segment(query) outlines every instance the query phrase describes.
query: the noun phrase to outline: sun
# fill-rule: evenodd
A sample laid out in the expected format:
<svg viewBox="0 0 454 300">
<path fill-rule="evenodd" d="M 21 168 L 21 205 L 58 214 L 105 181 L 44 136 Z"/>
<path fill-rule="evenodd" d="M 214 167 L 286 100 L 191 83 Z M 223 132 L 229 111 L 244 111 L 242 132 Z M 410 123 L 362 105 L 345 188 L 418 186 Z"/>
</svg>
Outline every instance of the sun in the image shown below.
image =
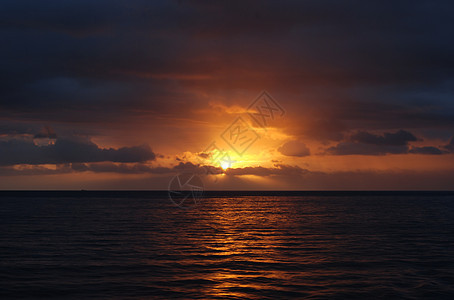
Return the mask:
<svg viewBox="0 0 454 300">
<path fill-rule="evenodd" d="M 224 170 L 228 169 L 229 167 L 230 169 L 230 163 L 228 161 L 224 161 L 220 163 L 221 168 Z"/>
</svg>

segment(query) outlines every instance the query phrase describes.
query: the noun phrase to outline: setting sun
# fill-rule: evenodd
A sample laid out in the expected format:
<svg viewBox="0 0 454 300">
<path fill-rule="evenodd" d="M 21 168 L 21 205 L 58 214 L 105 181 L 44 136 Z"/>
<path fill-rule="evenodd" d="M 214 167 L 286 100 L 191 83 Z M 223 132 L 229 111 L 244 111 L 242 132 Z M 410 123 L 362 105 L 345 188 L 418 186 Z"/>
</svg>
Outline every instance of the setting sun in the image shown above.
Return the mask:
<svg viewBox="0 0 454 300">
<path fill-rule="evenodd" d="M 225 170 L 231 167 L 231 163 L 227 161 L 223 161 L 225 162 L 221 162 L 221 164 L 220 164 L 222 169 Z"/>
</svg>

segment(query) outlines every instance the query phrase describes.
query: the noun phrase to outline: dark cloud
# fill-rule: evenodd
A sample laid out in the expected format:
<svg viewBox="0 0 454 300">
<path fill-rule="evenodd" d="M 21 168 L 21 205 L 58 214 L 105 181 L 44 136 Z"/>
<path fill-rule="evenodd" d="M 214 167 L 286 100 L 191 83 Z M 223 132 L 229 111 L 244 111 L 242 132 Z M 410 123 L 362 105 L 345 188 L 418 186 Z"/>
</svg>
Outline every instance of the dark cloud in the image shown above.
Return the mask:
<svg viewBox="0 0 454 300">
<path fill-rule="evenodd" d="M 144 174 L 144 173 L 165 175 L 167 174 L 190 173 L 201 175 L 211 175 L 222 174 L 223 170 L 218 167 L 198 165 L 188 162 L 181 162 L 174 166 L 168 167 L 152 166 L 141 163 L 130 164 L 128 163 L 116 163 L 107 162 L 103 163 L 75 163 L 71 164 L 72 171 L 83 172 L 88 171 L 98 173 L 110 173 L 133 174 Z"/>
<path fill-rule="evenodd" d="M 163 167 L 151 166 L 138 163 L 134 164 L 99 163 L 72 164 L 71 167 L 74 171 L 82 172 L 86 171 L 97 172 L 107 172 L 127 174 L 139 174 L 144 173 L 165 175 L 166 174 L 191 173 L 201 175 L 212 175 L 225 174 L 231 176 L 251 175 L 262 176 L 300 176 L 304 174 L 308 171 L 297 166 L 293 166 L 278 164 L 271 168 L 261 167 L 230 168 L 224 171 L 222 168 L 210 166 L 198 165 L 188 162 L 181 162 L 173 167 Z"/>
<path fill-rule="evenodd" d="M 440 155 L 444 153 L 443 151 L 436 147 L 430 146 L 426 146 L 424 147 L 412 147 L 409 151 L 409 153 L 417 154 L 436 155 Z"/>
<path fill-rule="evenodd" d="M 300 157 L 309 156 L 310 154 L 310 150 L 303 142 L 295 140 L 296 141 L 290 141 L 285 143 L 285 144 L 278 148 L 278 151 L 284 155 L 289 156 L 293 156 Z"/>
<path fill-rule="evenodd" d="M 218 167 L 198 165 L 188 162 L 180 162 L 179 164 L 169 167 L 155 166 L 142 163 L 125 163 L 103 162 L 96 163 L 79 163 L 61 164 L 57 165 L 55 169 L 50 169 L 43 166 L 39 166 L 33 165 L 20 168 L 14 168 L 6 166 L 0 167 L 0 175 L 6 175 L 10 176 L 19 175 L 51 175 L 78 172 L 110 173 L 127 174 L 141 174 L 166 175 L 172 175 L 184 173 L 190 173 L 202 176 L 225 174 L 229 176 L 233 176 L 252 175 L 264 177 L 271 176 L 282 176 L 299 177 L 310 172 L 297 166 L 292 166 L 281 164 L 277 164 L 272 168 L 260 167 L 230 168 L 225 171 Z"/>
<path fill-rule="evenodd" d="M 412 141 L 417 141 L 418 139 L 410 132 L 404 130 L 400 130 L 394 133 L 385 132 L 381 135 L 374 134 L 362 131 L 356 133 L 351 136 L 349 141 L 342 142 L 333 147 L 330 147 L 327 151 L 327 153 L 337 155 L 374 155 L 397 154 L 401 154 L 408 153 L 409 149 L 408 143 Z"/>
<path fill-rule="evenodd" d="M 368 144 L 383 146 L 404 146 L 408 144 L 408 142 L 414 141 L 418 140 L 413 134 L 407 131 L 403 130 L 399 130 L 398 132 L 392 133 L 385 132 L 383 135 L 379 135 L 373 134 L 367 132 L 361 131 L 351 136 L 351 140 L 354 142 Z"/>
<path fill-rule="evenodd" d="M 386 132 L 381 135 L 361 131 L 351 135 L 349 140 L 339 143 L 335 146 L 328 148 L 326 153 L 336 155 L 374 155 L 397 154 L 405 154 L 409 153 L 414 154 L 437 155 L 445 154 L 446 152 L 437 147 L 431 146 L 425 146 L 421 147 L 413 146 L 409 146 L 409 142 L 414 142 L 420 140 L 410 132 L 404 130 L 400 130 L 394 133 Z"/>
<path fill-rule="evenodd" d="M 5 141 L 0 141 L 0 166 L 6 166 L 20 164 L 29 164 L 33 165 L 44 164 L 60 164 L 76 162 L 100 162 L 104 161 L 119 162 L 141 162 L 155 159 L 156 157 L 148 145 L 129 147 L 124 147 L 116 149 L 111 148 L 105 149 L 99 147 L 91 141 L 82 139 L 78 139 L 58 138 L 55 143 L 43 146 L 36 144 L 29 140 L 12 139 Z"/>
<path fill-rule="evenodd" d="M 134 174 L 149 173 L 153 169 L 148 166 L 140 163 L 136 164 L 117 164 L 109 162 L 102 163 L 72 163 L 71 166 L 72 170 L 79 172 L 84 172 L 88 171 L 98 173 L 113 173 L 130 174 Z M 158 167 L 158 174 L 160 170 Z"/>
<path fill-rule="evenodd" d="M 225 174 L 233 176 L 249 175 L 264 176 L 300 176 L 304 174 L 309 171 L 296 166 L 291 166 L 282 164 L 278 164 L 273 168 L 268 168 L 259 166 L 257 167 L 250 167 L 238 168 L 226 169 Z"/>
<path fill-rule="evenodd" d="M 272 1 L 234 1 L 210 3 L 203 1 L 172 1 L 160 2 L 138 1 L 73 1 L 47 1 L 45 5 L 30 1 L 3 1 L 0 14 L 2 71 L 0 78 L 0 106 L 4 112 L 14 112 L 17 119 L 28 118 L 78 122 L 103 121 L 134 116 L 140 109 L 153 109 L 159 112 L 182 114 L 191 106 L 202 105 L 205 100 L 192 94 L 192 87 L 209 92 L 237 90 L 250 90 L 254 93 L 264 88 L 289 91 L 294 96 L 316 88 L 309 101 L 313 104 L 330 102 L 330 109 L 343 109 L 335 102 L 358 101 L 366 107 L 371 101 L 403 105 L 400 121 L 394 114 L 364 114 L 362 120 L 356 119 L 360 112 L 353 110 L 351 116 L 341 115 L 360 126 L 376 120 L 382 126 L 388 126 L 381 121 L 388 118 L 408 124 L 399 127 L 427 126 L 433 123 L 453 128 L 452 114 L 446 113 L 452 93 L 448 86 L 454 77 L 453 44 L 452 39 L 454 23 L 449 12 L 454 7 L 450 1 L 440 1 L 433 5 L 425 1 L 395 1 L 391 4 L 381 1 L 362 3 L 355 1 L 291 1 L 284 3 Z M 438 106 L 436 110 L 419 112 L 414 109 L 421 101 Z M 339 139 L 339 133 L 328 130 L 326 137 Z"/>
</svg>

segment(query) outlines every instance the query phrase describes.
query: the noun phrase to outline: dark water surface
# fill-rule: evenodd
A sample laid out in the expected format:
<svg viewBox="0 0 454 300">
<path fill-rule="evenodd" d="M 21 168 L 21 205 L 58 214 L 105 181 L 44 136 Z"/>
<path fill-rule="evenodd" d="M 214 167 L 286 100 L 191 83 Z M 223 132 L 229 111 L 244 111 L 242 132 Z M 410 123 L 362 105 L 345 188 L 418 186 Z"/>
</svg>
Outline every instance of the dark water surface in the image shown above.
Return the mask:
<svg viewBox="0 0 454 300">
<path fill-rule="evenodd" d="M 92 195 L 80 193 L 71 194 L 32 193 L 26 194 L 4 193 L 0 195 L 0 298 L 111 299 L 145 298 L 156 299 L 246 299 L 336 298 L 357 299 L 371 298 L 454 299 L 454 195 L 430 193 L 421 194 L 325 193 L 270 193 L 266 196 L 236 193 L 213 194 L 203 200 L 198 209 L 184 210 L 174 207 L 163 193 L 108 193 Z"/>
</svg>

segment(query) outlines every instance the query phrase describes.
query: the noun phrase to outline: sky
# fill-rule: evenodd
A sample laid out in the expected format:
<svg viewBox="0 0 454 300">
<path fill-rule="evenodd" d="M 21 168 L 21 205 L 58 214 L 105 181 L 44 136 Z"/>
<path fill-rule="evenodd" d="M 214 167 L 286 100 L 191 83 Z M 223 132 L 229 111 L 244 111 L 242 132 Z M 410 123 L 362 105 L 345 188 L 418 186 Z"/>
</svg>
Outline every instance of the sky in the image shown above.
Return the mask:
<svg viewBox="0 0 454 300">
<path fill-rule="evenodd" d="M 450 1 L 247 1 L 103 1 L 81 0 L 35 1 L 3 0 L 0 5 L 0 189 L 80 189 L 165 190 L 174 176 L 189 173 L 200 177 L 205 189 L 218 190 L 454 190 L 454 4 Z"/>
</svg>

